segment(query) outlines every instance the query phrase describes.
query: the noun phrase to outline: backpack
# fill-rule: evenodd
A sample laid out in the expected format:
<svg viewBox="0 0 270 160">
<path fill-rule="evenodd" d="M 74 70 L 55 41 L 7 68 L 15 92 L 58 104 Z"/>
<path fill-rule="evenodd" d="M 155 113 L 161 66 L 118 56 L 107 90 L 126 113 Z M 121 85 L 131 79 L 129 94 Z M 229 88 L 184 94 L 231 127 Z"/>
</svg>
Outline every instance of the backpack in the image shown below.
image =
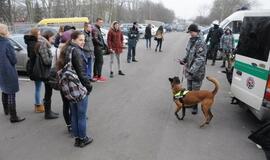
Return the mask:
<svg viewBox="0 0 270 160">
<path fill-rule="evenodd" d="M 72 65 L 72 53 L 74 49 L 74 46 L 71 50 L 71 51 L 69 54 L 69 62 L 64 66 L 62 70 L 58 71 L 59 79 L 59 87 L 62 93 L 67 100 L 71 102 L 76 103 L 80 101 L 86 97 L 87 95 L 87 91 L 86 87 L 83 86 L 77 74 Z"/>
</svg>

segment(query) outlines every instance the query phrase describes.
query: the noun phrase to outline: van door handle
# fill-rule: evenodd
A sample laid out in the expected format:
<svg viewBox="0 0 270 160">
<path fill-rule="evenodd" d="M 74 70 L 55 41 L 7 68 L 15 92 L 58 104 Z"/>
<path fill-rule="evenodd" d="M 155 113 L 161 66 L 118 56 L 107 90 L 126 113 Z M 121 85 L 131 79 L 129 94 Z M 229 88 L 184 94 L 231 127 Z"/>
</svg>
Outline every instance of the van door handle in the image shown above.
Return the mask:
<svg viewBox="0 0 270 160">
<path fill-rule="evenodd" d="M 256 67 L 259 66 L 255 63 L 251 63 L 252 66 Z"/>
<path fill-rule="evenodd" d="M 238 70 L 237 72 L 236 70 L 236 73 L 237 75 L 242 76 L 242 72 Z"/>
</svg>

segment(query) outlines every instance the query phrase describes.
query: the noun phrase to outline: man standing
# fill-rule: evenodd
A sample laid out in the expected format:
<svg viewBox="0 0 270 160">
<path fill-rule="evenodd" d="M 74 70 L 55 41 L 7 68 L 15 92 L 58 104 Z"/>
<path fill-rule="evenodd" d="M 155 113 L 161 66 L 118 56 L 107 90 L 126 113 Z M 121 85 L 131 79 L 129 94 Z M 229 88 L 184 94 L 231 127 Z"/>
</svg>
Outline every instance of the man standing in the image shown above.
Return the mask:
<svg viewBox="0 0 270 160">
<path fill-rule="evenodd" d="M 115 20 L 112 24 L 110 29 L 108 33 L 107 42 L 108 46 L 110 50 L 111 61 L 110 62 L 110 78 L 113 78 L 114 75 L 113 70 L 114 57 L 116 57 L 118 66 L 118 74 L 124 76 L 125 74 L 121 71 L 120 54 L 122 53 L 123 43 L 123 34 L 120 30 L 119 23 L 116 21 Z"/>
<path fill-rule="evenodd" d="M 99 82 L 105 82 L 106 80 L 106 78 L 102 76 L 103 58 L 103 54 L 107 51 L 107 47 L 105 43 L 100 29 L 103 25 L 103 19 L 101 18 L 97 18 L 96 21 L 96 23 L 94 27 L 92 32 L 94 48 L 95 61 L 94 64 L 94 80 L 98 81 Z"/>
<path fill-rule="evenodd" d="M 95 82 L 94 81 L 92 78 L 92 69 L 94 57 L 94 47 L 92 39 L 93 39 L 92 35 L 91 31 L 92 33 L 92 27 L 90 23 L 86 22 L 84 25 L 84 32 L 83 32 L 85 36 L 85 42 L 84 51 L 86 54 L 88 59 L 87 70 L 87 75 L 91 82 Z"/>
<path fill-rule="evenodd" d="M 139 34 L 137 22 L 134 22 L 133 25 L 132 29 L 131 27 L 128 34 L 128 51 L 127 62 L 130 63 L 131 59 L 131 57 L 133 62 L 139 62 L 135 59 L 136 51 L 136 46 L 139 39 Z"/>
<path fill-rule="evenodd" d="M 219 48 L 220 40 L 223 34 L 223 30 L 219 27 L 219 23 L 217 20 L 213 21 L 213 25 L 215 25 L 211 28 L 210 29 L 206 39 L 206 45 L 210 39 L 210 41 L 209 52 L 212 57 L 212 64 L 210 65 L 214 66 L 215 64 L 217 53 L 217 52 Z"/>
<path fill-rule="evenodd" d="M 206 55 L 207 51 L 205 42 L 203 41 L 199 35 L 200 30 L 199 30 L 197 25 L 195 24 L 191 24 L 188 28 L 188 32 L 191 36 L 186 49 L 187 52 L 183 60 L 180 60 L 180 64 L 185 66 L 185 76 L 187 80 L 187 89 L 191 91 L 192 90 L 200 90 L 202 83 L 203 80 L 205 76 Z M 194 105 L 193 107 L 192 114 L 197 114 L 198 110 L 198 106 Z"/>
</svg>

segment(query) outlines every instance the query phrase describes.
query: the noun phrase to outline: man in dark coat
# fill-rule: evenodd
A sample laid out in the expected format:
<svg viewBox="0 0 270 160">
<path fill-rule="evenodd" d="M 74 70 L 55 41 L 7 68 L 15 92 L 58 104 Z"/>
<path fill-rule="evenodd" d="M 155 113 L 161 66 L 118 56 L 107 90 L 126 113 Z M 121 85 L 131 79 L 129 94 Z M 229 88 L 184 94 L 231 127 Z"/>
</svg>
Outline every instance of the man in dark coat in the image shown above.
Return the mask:
<svg viewBox="0 0 270 160">
<path fill-rule="evenodd" d="M 127 62 L 130 63 L 132 57 L 132 61 L 134 62 L 138 62 L 135 57 L 136 55 L 136 46 L 139 39 L 139 34 L 137 22 L 135 22 L 134 21 L 132 29 L 131 27 L 128 34 L 128 49 Z"/>
<path fill-rule="evenodd" d="M 103 38 L 102 33 L 100 28 L 102 27 L 103 23 L 103 19 L 101 18 L 97 18 L 96 23 L 94 27 L 92 32 L 94 48 L 95 61 L 94 64 L 94 80 L 99 81 L 97 82 L 102 82 L 106 81 L 106 78 L 102 76 L 103 58 L 103 53 L 107 51 L 107 47 Z"/>
<path fill-rule="evenodd" d="M 219 27 L 219 23 L 218 21 L 214 21 L 213 24 L 214 26 L 211 28 L 210 29 L 206 39 L 206 45 L 210 39 L 210 41 L 209 52 L 211 54 L 212 58 L 212 66 L 216 65 L 215 64 L 217 53 L 217 52 L 219 48 L 220 40 L 223 34 L 223 30 Z"/>
</svg>

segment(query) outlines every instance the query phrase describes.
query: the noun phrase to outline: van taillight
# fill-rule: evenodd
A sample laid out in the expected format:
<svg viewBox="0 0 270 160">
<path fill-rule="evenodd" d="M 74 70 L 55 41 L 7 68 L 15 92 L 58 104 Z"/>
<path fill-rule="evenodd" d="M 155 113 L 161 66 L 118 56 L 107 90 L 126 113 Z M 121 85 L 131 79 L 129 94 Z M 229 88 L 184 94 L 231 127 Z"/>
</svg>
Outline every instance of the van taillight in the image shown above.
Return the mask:
<svg viewBox="0 0 270 160">
<path fill-rule="evenodd" d="M 268 101 L 270 101 L 270 77 L 269 75 L 268 79 L 265 92 L 264 99 Z"/>
</svg>

